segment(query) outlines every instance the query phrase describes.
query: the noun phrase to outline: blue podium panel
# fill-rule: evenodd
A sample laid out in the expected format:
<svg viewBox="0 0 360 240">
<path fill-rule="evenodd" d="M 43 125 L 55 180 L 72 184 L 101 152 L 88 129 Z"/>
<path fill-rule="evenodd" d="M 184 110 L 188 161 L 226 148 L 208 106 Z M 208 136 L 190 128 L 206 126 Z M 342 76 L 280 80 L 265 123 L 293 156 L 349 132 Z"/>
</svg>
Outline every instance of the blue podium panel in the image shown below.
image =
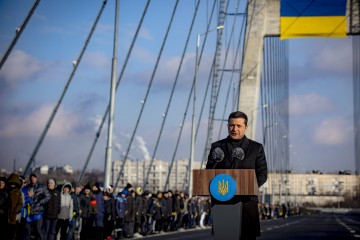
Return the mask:
<svg viewBox="0 0 360 240">
<path fill-rule="evenodd" d="M 227 201 L 233 198 L 236 193 L 237 186 L 235 181 L 230 175 L 226 174 L 220 174 L 218 175 L 217 175 L 211 180 L 209 188 L 211 196 L 215 198 L 216 200 L 221 201 Z"/>
</svg>

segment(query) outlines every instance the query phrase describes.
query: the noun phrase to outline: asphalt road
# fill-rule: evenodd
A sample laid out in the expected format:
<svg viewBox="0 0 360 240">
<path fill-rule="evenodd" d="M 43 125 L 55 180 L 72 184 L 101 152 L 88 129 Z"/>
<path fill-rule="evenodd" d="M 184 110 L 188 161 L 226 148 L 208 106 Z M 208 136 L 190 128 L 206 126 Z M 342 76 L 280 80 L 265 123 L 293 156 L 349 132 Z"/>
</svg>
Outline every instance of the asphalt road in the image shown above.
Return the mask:
<svg viewBox="0 0 360 240">
<path fill-rule="evenodd" d="M 339 240 L 360 239 L 360 215 L 351 213 L 347 214 L 342 214 L 320 213 L 322 214 L 311 215 L 293 216 L 285 219 L 267 220 L 261 222 L 262 236 L 257 239 L 270 240 L 288 239 L 295 240 L 313 239 L 318 240 Z M 200 229 L 188 230 L 180 232 L 175 232 L 155 235 L 144 237 L 144 239 L 157 239 L 162 240 L 166 239 L 179 240 L 212 240 L 214 239 L 211 234 L 211 228 L 206 229 Z"/>
</svg>

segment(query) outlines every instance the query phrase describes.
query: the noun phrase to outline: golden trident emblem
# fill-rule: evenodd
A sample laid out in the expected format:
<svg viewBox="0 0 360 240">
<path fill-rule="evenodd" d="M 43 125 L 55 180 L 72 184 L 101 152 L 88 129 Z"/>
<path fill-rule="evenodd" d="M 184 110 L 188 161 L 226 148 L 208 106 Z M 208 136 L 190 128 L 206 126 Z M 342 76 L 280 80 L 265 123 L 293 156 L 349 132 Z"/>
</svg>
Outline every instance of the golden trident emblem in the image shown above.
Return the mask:
<svg viewBox="0 0 360 240">
<path fill-rule="evenodd" d="M 224 195 L 229 191 L 228 186 L 228 182 L 227 180 L 225 184 L 224 179 L 222 179 L 222 184 L 219 180 L 218 183 L 218 192 L 222 195 Z"/>
</svg>

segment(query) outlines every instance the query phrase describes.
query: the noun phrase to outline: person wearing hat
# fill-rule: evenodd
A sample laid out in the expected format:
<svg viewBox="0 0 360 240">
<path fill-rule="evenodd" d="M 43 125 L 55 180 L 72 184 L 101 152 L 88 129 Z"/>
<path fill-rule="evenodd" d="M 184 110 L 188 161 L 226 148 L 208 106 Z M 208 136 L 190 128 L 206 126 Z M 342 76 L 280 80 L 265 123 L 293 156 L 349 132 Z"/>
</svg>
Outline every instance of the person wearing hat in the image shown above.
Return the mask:
<svg viewBox="0 0 360 240">
<path fill-rule="evenodd" d="M 145 226 L 146 220 L 145 222 L 146 216 L 145 199 L 142 195 L 142 189 L 141 187 L 137 187 L 135 192 L 136 192 L 135 198 L 134 201 L 135 213 L 136 215 L 135 222 L 134 237 L 142 237 L 142 235 L 145 230 Z"/>
<path fill-rule="evenodd" d="M 162 211 L 161 205 L 162 197 L 162 192 L 158 191 L 156 195 L 153 199 L 153 202 L 150 211 L 152 215 L 152 218 L 155 223 L 152 223 L 155 225 L 155 229 L 153 229 L 154 233 L 158 233 L 161 231 L 162 231 L 163 226 Z"/>
<path fill-rule="evenodd" d="M 60 212 L 58 215 L 57 230 L 57 234 L 60 230 L 60 239 L 62 240 L 66 240 L 67 238 L 67 233 L 69 224 L 72 220 L 73 214 L 72 216 L 73 210 L 73 200 L 70 194 L 72 187 L 71 183 L 67 182 L 65 182 L 61 190 L 61 203 Z"/>
<path fill-rule="evenodd" d="M 80 207 L 80 193 L 83 187 L 75 182 L 73 182 L 72 185 L 72 190 L 70 194 L 73 200 L 73 211 L 72 216 L 73 214 L 72 222 L 69 227 L 68 234 L 68 238 L 66 239 L 70 240 L 74 239 L 75 236 L 74 235 L 79 224 L 78 223 L 80 219 L 81 210 Z"/>
<path fill-rule="evenodd" d="M 104 238 L 107 239 L 111 239 L 113 229 L 114 229 L 115 209 L 115 202 L 114 198 L 111 197 L 111 191 L 112 187 L 111 186 L 107 186 L 106 191 L 105 190 L 103 200 L 104 198 Z"/>
<path fill-rule="evenodd" d="M 8 233 L 7 239 L 12 239 L 14 238 L 16 234 L 16 230 L 20 219 L 20 211 L 24 201 L 23 200 L 23 195 L 21 190 L 22 183 L 18 174 L 12 173 L 8 178 L 7 180 L 9 197 L 8 220 L 8 224 L 6 229 Z"/>
<path fill-rule="evenodd" d="M 58 215 L 60 212 L 61 200 L 61 196 L 60 191 L 56 188 L 56 184 L 54 179 L 48 179 L 47 184 L 47 189 L 51 196 L 49 201 L 48 202 L 45 206 L 44 219 L 43 226 L 46 237 L 46 239 L 50 240 L 54 240 L 56 236 L 56 230 Z"/>
<path fill-rule="evenodd" d="M 152 193 L 147 190 L 145 190 L 143 194 L 144 202 L 144 217 L 143 222 L 144 220 L 142 232 L 143 230 L 143 235 L 149 235 L 152 229 L 152 214 L 150 210 L 150 208 L 152 205 Z"/>
<path fill-rule="evenodd" d="M 92 220 L 90 212 L 91 205 L 90 207 L 90 201 L 92 197 L 92 194 L 90 184 L 86 184 L 84 187 L 83 191 L 80 196 L 80 200 L 81 220 L 81 226 L 80 239 L 87 239 L 91 238 Z"/>
<path fill-rule="evenodd" d="M 133 188 L 132 184 L 128 183 L 127 184 L 125 187 L 125 190 L 126 188 L 129 192 L 133 190 Z"/>
<path fill-rule="evenodd" d="M 128 194 L 128 190 L 127 189 L 123 189 L 123 191 L 117 194 L 115 201 L 115 231 L 116 239 L 120 239 L 124 237 L 124 223 L 126 207 L 126 198 Z"/>
<path fill-rule="evenodd" d="M 27 191 L 31 188 L 35 189 L 34 190 L 32 214 L 33 223 L 32 221 L 32 231 L 34 234 L 36 239 L 46 239 L 45 235 L 46 235 L 43 228 L 43 214 L 45 210 L 45 207 L 48 201 L 50 200 L 51 196 L 47 188 L 42 184 L 37 182 L 37 178 L 35 174 L 31 174 L 29 178 L 30 182 L 25 188 Z"/>
<path fill-rule="evenodd" d="M 135 196 L 136 194 L 134 190 L 131 190 L 126 198 L 126 207 L 125 214 L 124 233 L 126 238 L 132 238 L 134 234 L 134 228 L 135 218 L 136 216 L 134 202 Z"/>
<path fill-rule="evenodd" d="M 92 190 L 93 196 L 90 201 L 91 209 L 91 216 L 93 220 L 92 231 L 92 236 L 96 239 L 103 239 L 104 231 L 104 211 L 105 213 L 104 204 L 104 195 L 102 191 L 101 190 L 99 182 L 97 182 L 92 186 Z"/>
<path fill-rule="evenodd" d="M 169 193 L 170 192 L 167 191 L 163 192 L 163 197 L 161 201 L 162 210 L 163 226 L 163 231 L 167 232 L 168 231 L 170 230 L 170 223 L 172 211 L 172 203 L 169 198 Z"/>
</svg>

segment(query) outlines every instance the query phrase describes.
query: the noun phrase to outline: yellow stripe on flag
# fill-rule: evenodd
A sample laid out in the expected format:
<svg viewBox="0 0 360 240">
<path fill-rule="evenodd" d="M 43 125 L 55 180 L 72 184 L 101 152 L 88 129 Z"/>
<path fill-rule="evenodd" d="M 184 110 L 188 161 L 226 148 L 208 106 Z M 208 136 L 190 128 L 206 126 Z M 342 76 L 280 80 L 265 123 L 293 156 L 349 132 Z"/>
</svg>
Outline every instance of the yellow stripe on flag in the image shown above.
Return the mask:
<svg viewBox="0 0 360 240">
<path fill-rule="evenodd" d="M 281 17 L 280 20 L 281 32 L 280 39 L 294 38 L 301 37 L 346 37 L 346 16 L 333 16 L 331 17 Z"/>
</svg>

